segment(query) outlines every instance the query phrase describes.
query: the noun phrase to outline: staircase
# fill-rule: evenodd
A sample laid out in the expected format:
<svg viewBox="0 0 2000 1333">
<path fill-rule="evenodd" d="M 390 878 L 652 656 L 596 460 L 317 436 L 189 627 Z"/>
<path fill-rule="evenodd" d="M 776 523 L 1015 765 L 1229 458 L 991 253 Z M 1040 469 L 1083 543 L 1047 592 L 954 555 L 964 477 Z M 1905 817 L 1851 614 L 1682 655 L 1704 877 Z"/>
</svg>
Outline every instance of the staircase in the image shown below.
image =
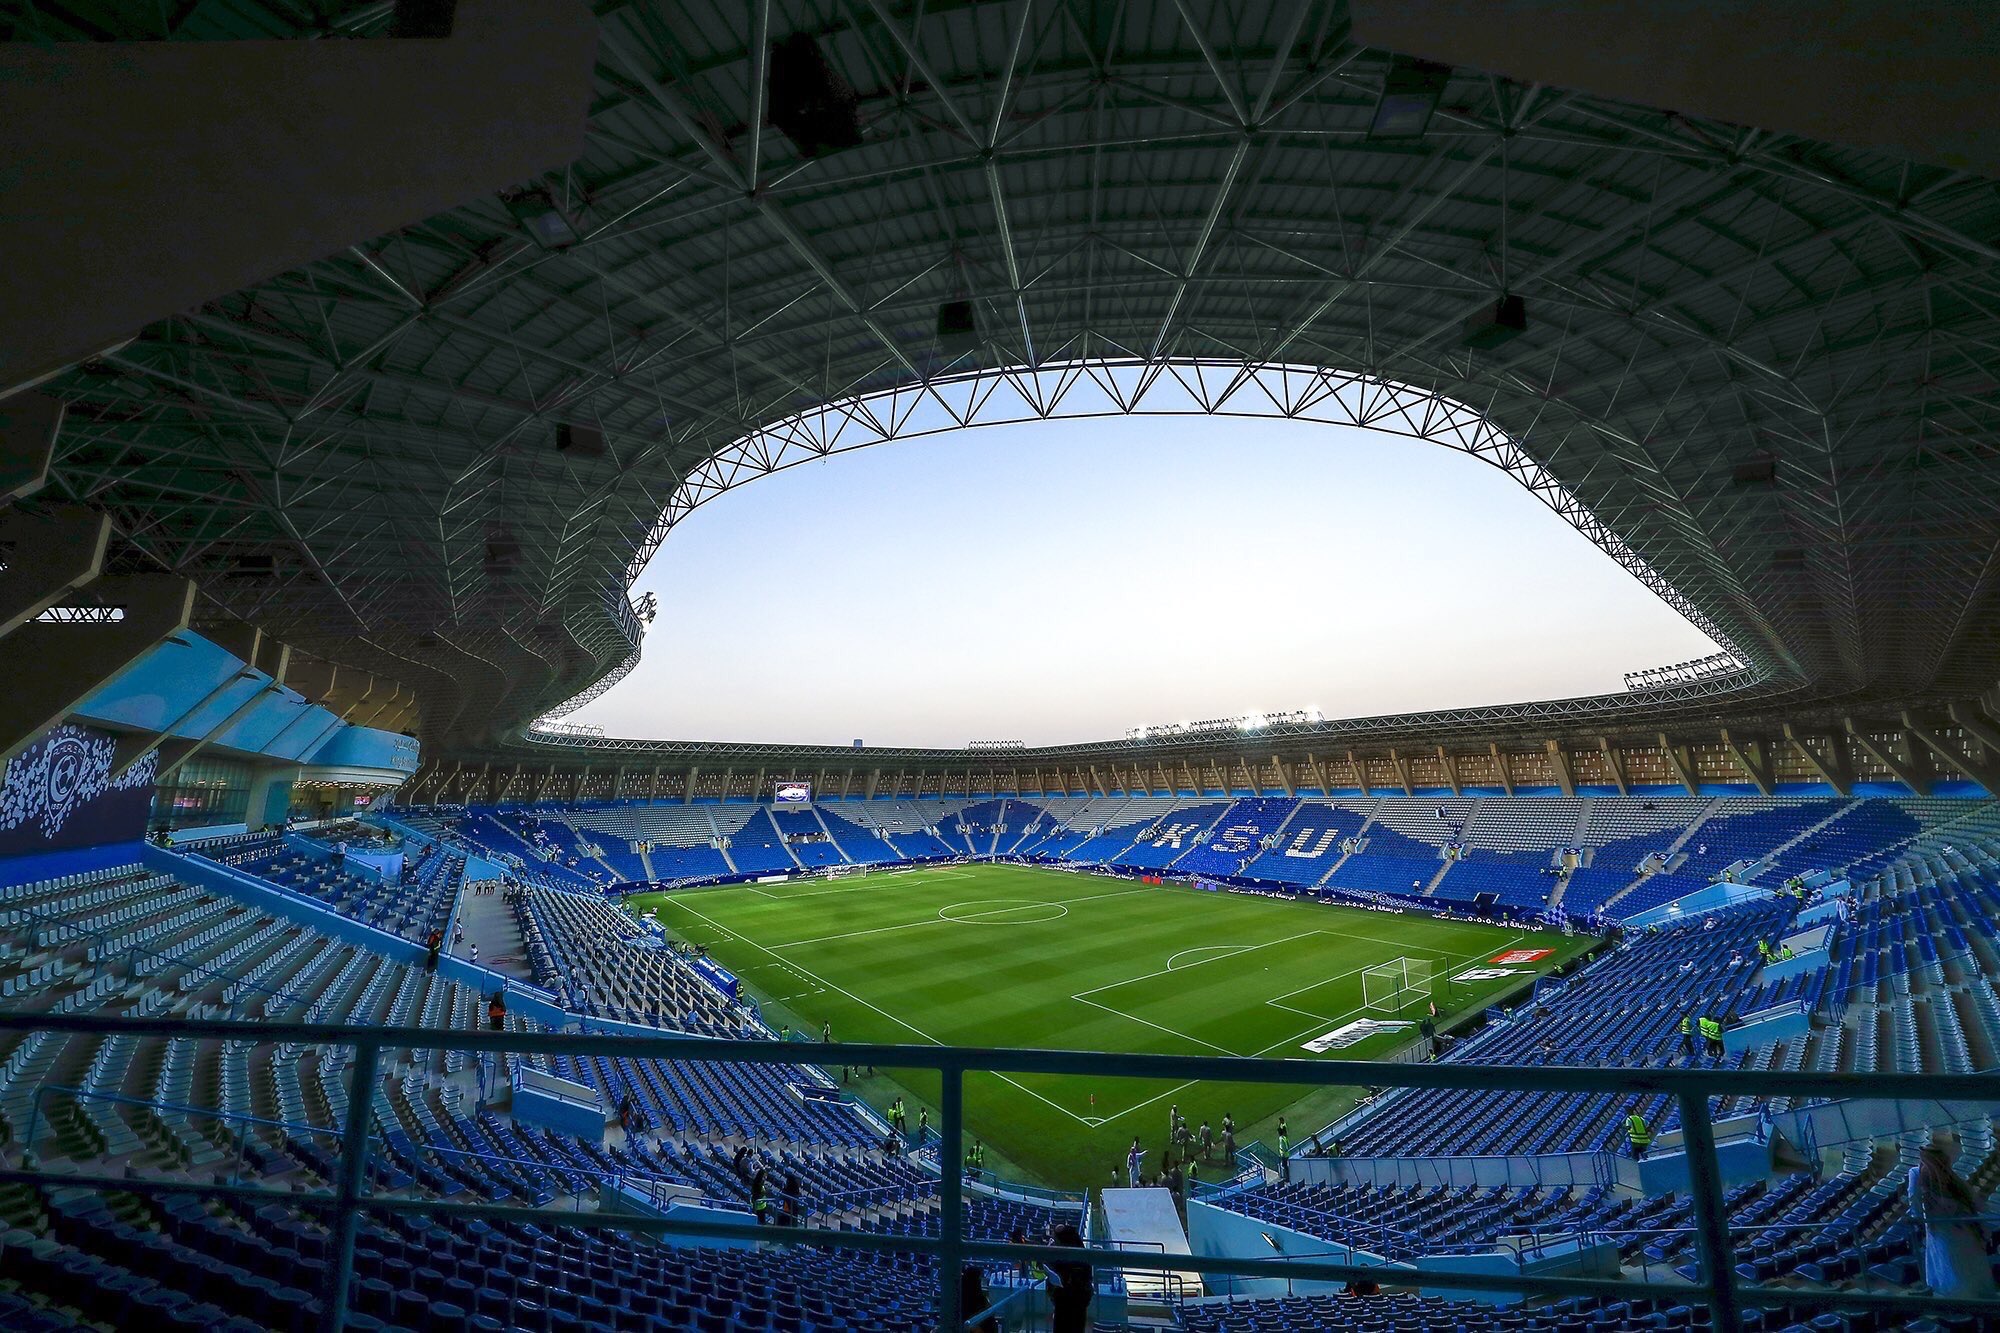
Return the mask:
<svg viewBox="0 0 2000 1333">
<path fill-rule="evenodd" d="M 1356 846 L 1358 847 L 1375 821 L 1375 815 L 1380 807 L 1380 799 L 1375 797 L 1375 803 L 1370 809 L 1362 824 L 1352 836 Z M 1320 880 L 1316 882 L 1315 887 L 1329 883 L 1333 876 L 1353 853 L 1349 851 L 1337 858 Z"/>
<path fill-rule="evenodd" d="M 480 965 L 524 981 L 535 980 L 527 962 L 525 944 L 513 911 L 501 893 L 479 893 L 475 884 L 468 883 L 461 891 L 455 919 L 464 932 L 464 942 L 451 947 L 450 952 L 457 957 L 468 957 L 472 945 L 478 945 Z"/>
<path fill-rule="evenodd" d="M 714 810 L 710 808 L 703 811 L 715 841 L 714 846 L 719 851 L 732 874 L 740 873 L 728 849 L 728 838 L 721 830 L 715 819 Z"/>
<path fill-rule="evenodd" d="M 1718 814 L 1722 806 L 1721 798 L 1717 798 L 1709 803 L 1690 823 L 1687 829 L 1667 846 L 1663 860 L 1663 865 L 1671 866 L 1674 856 L 1681 852 L 1706 822 Z"/>
<path fill-rule="evenodd" d="M 1189 841 L 1189 845 L 1181 852 L 1170 860 L 1164 869 L 1170 869 L 1180 861 L 1207 843 L 1235 805 L 1236 801 L 1230 800 L 1210 824 Z"/>
<path fill-rule="evenodd" d="M 770 826 L 780 845 L 796 869 L 803 871 L 805 867 L 799 859 L 782 831 L 777 825 L 773 816 L 768 808 L 759 804 L 758 809 L 758 816 L 764 818 Z"/>
<path fill-rule="evenodd" d="M 830 845 L 834 846 L 844 862 L 848 864 L 854 864 L 853 860 L 840 845 L 828 826 L 815 803 L 811 807 L 815 820 L 827 838 Z"/>
<path fill-rule="evenodd" d="M 1838 806 L 1831 814 L 1807 828 L 1786 842 L 1765 853 L 1758 862 L 1760 868 L 1774 859 L 1860 808 L 1860 801 L 1849 801 Z"/>
</svg>

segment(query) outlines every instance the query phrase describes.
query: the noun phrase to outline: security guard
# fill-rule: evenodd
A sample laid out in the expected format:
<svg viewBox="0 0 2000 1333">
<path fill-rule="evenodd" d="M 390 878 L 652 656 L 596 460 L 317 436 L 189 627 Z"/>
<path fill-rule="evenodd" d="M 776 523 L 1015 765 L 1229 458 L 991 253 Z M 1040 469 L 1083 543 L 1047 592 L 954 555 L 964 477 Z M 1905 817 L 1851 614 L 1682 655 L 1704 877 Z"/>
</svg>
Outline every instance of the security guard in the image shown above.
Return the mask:
<svg viewBox="0 0 2000 1333">
<path fill-rule="evenodd" d="M 1625 1126 L 1632 1157 L 1636 1161 L 1643 1158 L 1651 1143 L 1652 1133 L 1640 1111 L 1638 1104 L 1634 1103 L 1629 1107 L 1625 1122 Z"/>
</svg>

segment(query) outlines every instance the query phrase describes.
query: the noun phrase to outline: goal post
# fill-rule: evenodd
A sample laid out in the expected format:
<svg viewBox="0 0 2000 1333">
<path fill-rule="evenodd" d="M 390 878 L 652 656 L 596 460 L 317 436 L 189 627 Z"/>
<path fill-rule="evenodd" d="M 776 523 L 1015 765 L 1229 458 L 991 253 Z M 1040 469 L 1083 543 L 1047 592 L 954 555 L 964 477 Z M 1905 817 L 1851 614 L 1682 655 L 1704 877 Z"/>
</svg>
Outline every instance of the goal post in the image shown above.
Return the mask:
<svg viewBox="0 0 2000 1333">
<path fill-rule="evenodd" d="M 1365 1009 L 1372 1012 L 1397 1014 L 1424 1009 L 1432 997 L 1432 964 L 1428 959 L 1399 958 L 1365 968 L 1361 974 Z"/>
</svg>

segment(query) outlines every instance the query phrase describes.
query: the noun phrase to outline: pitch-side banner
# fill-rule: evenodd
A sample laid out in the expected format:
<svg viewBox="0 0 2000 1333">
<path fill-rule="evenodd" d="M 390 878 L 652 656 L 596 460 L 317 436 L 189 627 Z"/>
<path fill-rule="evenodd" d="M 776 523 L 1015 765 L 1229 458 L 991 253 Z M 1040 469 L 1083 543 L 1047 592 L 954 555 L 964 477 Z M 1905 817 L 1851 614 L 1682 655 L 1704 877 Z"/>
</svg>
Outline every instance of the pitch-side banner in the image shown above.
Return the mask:
<svg viewBox="0 0 2000 1333">
<path fill-rule="evenodd" d="M 1347 1048 L 1378 1034 L 1406 1029 L 1414 1025 L 1408 1021 L 1388 1020 L 1358 1019 L 1303 1044 L 1302 1049 L 1314 1053 L 1324 1053 L 1330 1050 Z"/>
<path fill-rule="evenodd" d="M 812 797 L 812 785 L 808 782 L 778 782 L 774 789 L 773 801 L 776 806 L 793 806 L 802 807 L 810 804 Z"/>
</svg>

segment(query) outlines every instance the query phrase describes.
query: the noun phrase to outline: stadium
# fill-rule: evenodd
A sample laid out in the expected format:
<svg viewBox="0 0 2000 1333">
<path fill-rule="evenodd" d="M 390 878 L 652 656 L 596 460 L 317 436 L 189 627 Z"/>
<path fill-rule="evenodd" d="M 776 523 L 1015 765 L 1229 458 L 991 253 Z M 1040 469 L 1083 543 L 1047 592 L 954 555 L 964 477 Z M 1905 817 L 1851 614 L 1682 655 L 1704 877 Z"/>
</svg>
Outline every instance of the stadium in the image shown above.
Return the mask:
<svg viewBox="0 0 2000 1333">
<path fill-rule="evenodd" d="M 2000 22 L 1980 9 L 1815 1 L 1686 11 L 1559 0 L 670 4 L 670 0 L 38 0 L 0 7 L 0 233 L 10 241 L 0 360 L 0 1329 L 772 1333 L 1129 1329 L 1206 1333 L 1999 1329 L 2000 971 Z M 1280 711 L 1118 730 L 1086 742 L 864 745 L 622 737 L 588 721 L 654 655 L 787 628 L 754 604 L 733 625 L 676 618 L 638 586 L 689 517 L 761 477 L 819 485 L 859 449 L 1128 418 L 1310 430 L 1437 447 L 1508 482 L 1717 649 L 1691 661 L 1632 661 L 1622 691 L 1362 716 Z M 1395 551 L 1344 546 L 1337 500 L 1312 569 L 1273 569 L 1254 545 L 1211 551 L 1229 578 L 1339 598 L 1373 583 L 1450 623 L 1454 590 L 1409 585 Z M 920 635 L 936 609 L 808 567 L 797 578 L 885 639 Z M 1170 662 L 1218 631 L 1167 591 L 1129 648 Z M 1151 597 L 1138 559 L 1076 576 L 1086 596 Z M 1521 618 L 1518 636 L 1556 656 L 1594 627 Z M 1001 665 L 1038 624 L 1029 608 L 988 636 Z"/>
</svg>

